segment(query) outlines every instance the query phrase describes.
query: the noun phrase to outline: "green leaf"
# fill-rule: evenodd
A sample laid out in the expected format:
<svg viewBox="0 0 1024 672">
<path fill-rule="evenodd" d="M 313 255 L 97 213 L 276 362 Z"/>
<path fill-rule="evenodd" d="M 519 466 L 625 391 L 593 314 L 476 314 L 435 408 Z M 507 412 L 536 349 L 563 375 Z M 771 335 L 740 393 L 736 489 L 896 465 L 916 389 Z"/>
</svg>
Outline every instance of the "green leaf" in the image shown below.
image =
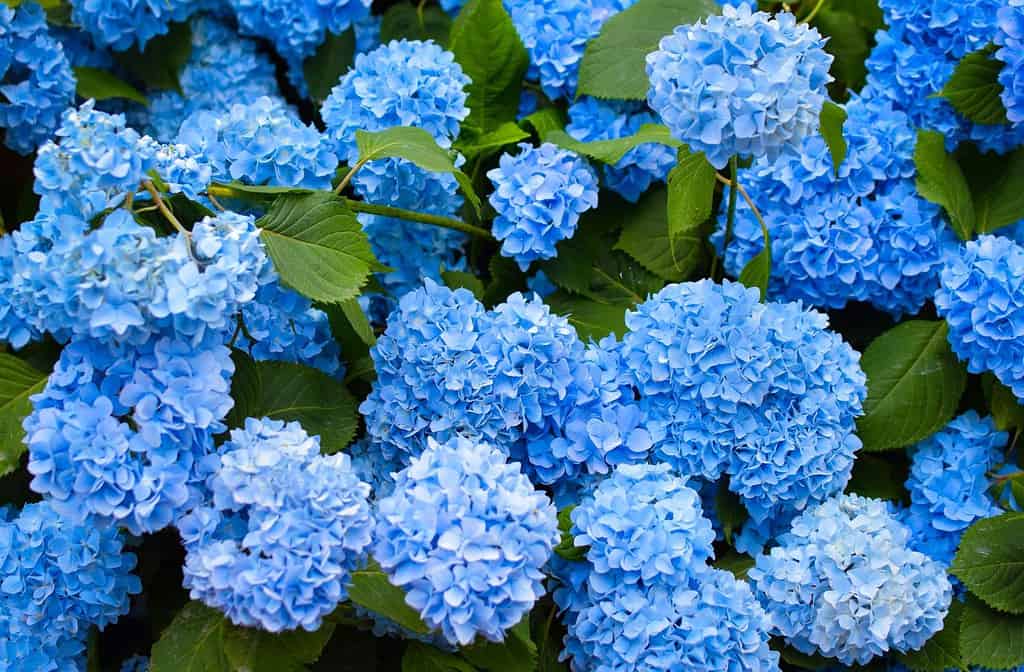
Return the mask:
<svg viewBox="0 0 1024 672">
<path fill-rule="evenodd" d="M 713 563 L 714 567 L 731 572 L 739 579 L 745 580 L 748 572 L 755 564 L 755 559 L 747 554 L 738 552 L 730 548 L 718 556 Z"/>
<path fill-rule="evenodd" d="M 393 40 L 407 39 L 414 40 L 425 40 L 432 39 L 443 47 L 447 45 L 452 23 L 451 19 L 439 6 L 427 6 L 404 3 L 392 6 L 386 11 L 381 20 L 380 43 L 385 44 Z"/>
<path fill-rule="evenodd" d="M 490 156 L 507 146 L 529 138 L 530 134 L 521 129 L 517 124 L 510 122 L 501 125 L 489 132 L 481 135 L 477 135 L 469 132 L 464 128 L 461 136 L 454 147 L 468 159 L 480 156 Z"/>
<path fill-rule="evenodd" d="M 564 291 L 558 291 L 546 298 L 546 302 L 555 313 L 565 316 L 575 328 L 580 338 L 586 341 L 590 339 L 597 340 L 613 333 L 620 337 L 625 331 L 625 305 L 601 303 L 581 296 L 576 296 Z"/>
<path fill-rule="evenodd" d="M 353 572 L 351 584 L 348 589 L 349 597 L 352 602 L 388 618 L 411 631 L 422 634 L 430 632 L 429 627 L 421 620 L 419 616 L 405 601 L 405 594 L 402 589 L 391 584 L 386 575 L 372 562 L 369 567 Z"/>
<path fill-rule="evenodd" d="M 959 644 L 964 664 L 980 666 L 993 669 L 1009 669 L 1024 664 L 1024 616 L 1000 613 L 988 607 L 978 598 L 968 594 L 962 617 Z"/>
<path fill-rule="evenodd" d="M 260 185 L 256 186 L 248 185 L 236 181 L 228 183 L 211 183 L 207 189 L 208 193 L 217 198 L 237 199 L 269 207 L 280 195 L 309 195 L 318 193 L 317 191 L 303 188 Z"/>
<path fill-rule="evenodd" d="M 105 70 L 85 66 L 72 68 L 77 82 L 76 89 L 77 95 L 84 99 L 106 100 L 118 98 L 127 99 L 148 106 L 149 102 L 145 96 L 134 87 Z"/>
<path fill-rule="evenodd" d="M 900 502 L 905 494 L 904 484 L 907 476 L 904 469 L 900 470 L 897 466 L 883 456 L 866 453 L 857 454 L 850 480 L 845 491 L 855 493 L 865 497 Z"/>
<path fill-rule="evenodd" d="M 828 39 L 824 49 L 834 57 L 831 72 L 846 90 L 859 90 L 865 82 L 867 73 L 865 61 L 871 50 L 874 33 L 881 25 L 869 28 L 863 26 L 854 13 L 840 8 L 840 3 L 834 1 L 826 5 L 815 19 L 814 24 Z M 873 8 L 877 12 L 877 6 Z"/>
<path fill-rule="evenodd" d="M 646 97 L 649 85 L 646 73 L 646 56 L 657 49 L 661 38 L 671 33 L 675 26 L 690 24 L 721 11 L 718 3 L 713 0 L 639 0 L 634 5 L 609 19 L 604 25 L 599 36 L 589 43 L 580 66 L 578 95 L 589 95 L 601 98 L 642 100 Z"/>
<path fill-rule="evenodd" d="M 847 114 L 844 108 L 830 101 L 826 101 L 822 108 L 820 116 L 820 131 L 829 149 L 835 174 L 837 175 L 840 167 L 845 159 L 847 151 L 847 144 L 843 132 L 843 127 L 847 118 Z"/>
<path fill-rule="evenodd" d="M 16 357 L 0 352 L 0 476 L 7 474 L 19 466 L 20 459 L 26 448 L 23 442 L 24 431 L 22 427 L 22 422 L 32 409 L 29 399 L 31 395 L 41 392 L 45 386 L 49 375 L 35 369 Z"/>
<path fill-rule="evenodd" d="M 442 271 L 441 276 L 447 286 L 452 289 L 464 288 L 470 291 L 478 300 L 483 300 L 485 293 L 485 288 L 483 282 L 476 276 L 471 273 L 460 271 Z"/>
<path fill-rule="evenodd" d="M 684 148 L 679 151 L 677 165 L 669 172 L 667 201 L 669 242 L 667 249 L 674 263 L 686 277 L 693 273 L 704 253 L 705 226 L 711 216 L 716 172 L 703 153 L 691 153 Z"/>
<path fill-rule="evenodd" d="M 276 361 L 256 362 L 237 350 L 233 357 L 237 369 L 232 379 L 232 396 L 236 403 L 226 419 L 230 427 L 243 427 L 246 418 L 270 418 L 287 421 L 298 421 L 310 435 L 320 435 L 322 452 L 330 454 L 343 450 L 354 437 L 358 426 L 357 402 L 342 384 L 318 370 L 303 365 Z"/>
<path fill-rule="evenodd" d="M 523 78 L 529 63 L 529 57 L 509 16 L 500 0 L 470 0 L 461 10 L 452 27 L 449 48 L 471 82 L 467 87 L 469 115 L 462 123 L 462 131 L 471 135 L 482 135 L 493 131 L 505 124 L 513 124 L 516 118 Z"/>
<path fill-rule="evenodd" d="M 222 613 L 193 600 L 185 605 L 152 647 L 149 672 L 227 672 L 231 669 L 224 648 L 223 636 L 228 624 Z"/>
<path fill-rule="evenodd" d="M 492 307 L 498 304 L 505 302 L 509 295 L 517 291 L 521 291 L 527 288 L 525 275 L 514 261 L 499 254 L 494 254 L 488 263 L 490 277 L 482 300 L 486 307 Z"/>
<path fill-rule="evenodd" d="M 857 421 L 858 433 L 867 451 L 878 451 L 904 447 L 927 437 L 939 430 L 951 419 L 957 408 L 966 383 L 966 370 L 952 352 L 947 341 L 948 327 L 944 321 L 911 320 L 903 323 L 877 337 L 865 351 L 860 363 L 867 376 L 868 395 L 864 405 L 864 415 Z"/>
<path fill-rule="evenodd" d="M 489 672 L 533 672 L 537 669 L 538 657 L 537 648 L 530 636 L 529 627 L 529 615 L 518 624 L 505 633 L 505 640 L 501 643 L 481 641 L 461 650 L 462 656 L 477 668 Z"/>
<path fill-rule="evenodd" d="M 452 154 L 438 145 L 430 133 L 420 128 L 399 126 L 373 133 L 360 130 L 356 132 L 356 140 L 359 151 L 359 162 L 364 163 L 375 159 L 395 157 L 407 160 L 427 171 L 450 173 L 455 177 L 467 199 L 479 214 L 480 200 L 473 188 L 471 180 L 455 166 Z"/>
<path fill-rule="evenodd" d="M 990 411 L 997 428 L 1001 431 L 1007 431 L 1015 429 L 1024 428 L 1024 408 L 1010 389 L 991 376 L 990 381 L 989 405 Z"/>
<path fill-rule="evenodd" d="M 582 142 L 576 140 L 563 130 L 552 130 L 544 136 L 543 140 L 609 165 L 615 165 L 630 151 L 639 146 L 652 143 L 665 145 L 675 148 L 682 148 L 682 143 L 672 137 L 667 127 L 659 124 L 643 124 L 634 135 L 614 139 Z"/>
<path fill-rule="evenodd" d="M 543 141 L 553 132 L 562 130 L 565 125 L 565 120 L 563 115 L 556 107 L 547 107 L 536 111 L 525 117 L 520 121 L 521 126 L 533 128 L 539 138 Z"/>
<path fill-rule="evenodd" d="M 352 329 L 364 344 L 368 346 L 373 346 L 376 342 L 376 338 L 371 325 L 363 310 L 359 304 L 357 299 L 351 299 L 340 303 L 341 310 Z"/>
<path fill-rule="evenodd" d="M 1000 98 L 1004 87 L 997 81 L 1004 63 L 993 57 L 994 49 L 992 46 L 964 55 L 939 95 L 948 100 L 953 107 L 966 118 L 978 124 L 999 125 L 1008 123 L 1005 106 Z"/>
<path fill-rule="evenodd" d="M 571 531 L 573 526 L 571 515 L 576 506 L 572 505 L 562 509 L 557 512 L 558 527 L 560 534 L 560 540 L 558 545 L 554 548 L 554 552 L 562 558 L 571 561 L 581 561 L 585 560 L 589 547 L 583 546 L 576 546 L 574 542 L 574 537 Z"/>
<path fill-rule="evenodd" d="M 339 199 L 330 193 L 318 192 L 309 194 L 285 194 L 278 197 L 267 213 L 257 221 L 268 253 L 283 282 L 308 298 L 327 303 L 338 303 L 355 298 L 371 273 L 385 269 L 375 258 L 366 235 L 353 212 Z"/>
<path fill-rule="evenodd" d="M 233 671 L 240 672 L 305 672 L 307 664 L 316 662 L 334 631 L 334 624 L 325 624 L 318 630 L 314 632 L 299 629 L 277 633 L 271 633 L 260 629 L 236 627 L 229 624 L 225 629 L 223 637 L 225 654 Z"/>
<path fill-rule="evenodd" d="M 665 187 L 660 186 L 651 189 L 639 199 L 634 209 L 633 216 L 626 221 L 614 249 L 624 251 L 649 271 L 669 282 L 682 281 L 692 273 L 699 261 L 703 250 L 701 240 L 696 235 L 689 245 L 679 245 L 689 252 L 677 259 L 673 257 L 673 248 L 669 243 L 667 199 L 668 193 Z"/>
<path fill-rule="evenodd" d="M 328 32 L 324 41 L 313 54 L 303 62 L 303 71 L 311 99 L 318 104 L 325 100 L 354 62 L 355 54 L 355 36 L 354 29 L 350 28 L 339 34 Z"/>
<path fill-rule="evenodd" d="M 820 670 L 831 667 L 834 661 L 824 657 L 819 654 L 804 654 L 789 646 L 784 646 L 779 650 L 781 659 L 785 662 L 803 669 Z"/>
<path fill-rule="evenodd" d="M 976 222 L 973 200 L 965 176 L 954 158 L 946 152 L 944 136 L 939 132 L 919 130 L 914 157 L 918 173 L 917 188 L 922 197 L 943 207 L 949 217 L 952 227 L 961 240 L 970 240 L 976 230 Z"/>
<path fill-rule="evenodd" d="M 739 282 L 748 287 L 755 287 L 759 289 L 762 301 L 765 300 L 772 268 L 772 252 L 770 235 L 763 221 L 761 224 L 764 246 L 762 250 L 750 260 L 742 270 L 738 278 Z"/>
<path fill-rule="evenodd" d="M 997 610 L 1024 615 L 1024 513 L 1007 513 L 999 516 L 977 521 L 966 531 L 961 539 L 958 551 L 950 568 L 950 572 L 963 582 L 973 593 Z"/>
<path fill-rule="evenodd" d="M 420 642 L 410 641 L 402 657 L 402 672 L 477 672 L 471 665 L 455 655 Z"/>
<path fill-rule="evenodd" d="M 985 155 L 984 160 L 983 177 L 973 183 L 972 193 L 977 215 L 977 233 L 990 233 L 1019 221 L 1021 212 L 1024 212 L 1024 147 L 1004 156 Z M 968 170 L 975 170 L 973 164 Z"/>
<path fill-rule="evenodd" d="M 749 513 L 738 496 L 727 488 L 724 484 L 720 484 L 715 494 L 715 509 L 722 527 L 727 543 L 732 543 L 732 537 L 734 532 L 740 529 L 749 517 Z"/>
<path fill-rule="evenodd" d="M 113 52 L 115 60 L 131 79 L 143 82 L 147 89 L 169 89 L 181 92 L 179 74 L 192 54 L 192 35 L 190 26 L 187 22 L 171 23 L 167 33 L 154 37 L 146 43 L 144 50 L 140 52 L 135 46 L 120 52 Z"/>
<path fill-rule="evenodd" d="M 919 650 L 906 653 L 896 653 L 897 658 L 907 667 L 916 672 L 943 672 L 960 669 L 963 665 L 960 654 L 959 638 L 963 611 L 963 604 L 954 599 L 944 622 L 943 629 L 936 634 Z"/>
</svg>

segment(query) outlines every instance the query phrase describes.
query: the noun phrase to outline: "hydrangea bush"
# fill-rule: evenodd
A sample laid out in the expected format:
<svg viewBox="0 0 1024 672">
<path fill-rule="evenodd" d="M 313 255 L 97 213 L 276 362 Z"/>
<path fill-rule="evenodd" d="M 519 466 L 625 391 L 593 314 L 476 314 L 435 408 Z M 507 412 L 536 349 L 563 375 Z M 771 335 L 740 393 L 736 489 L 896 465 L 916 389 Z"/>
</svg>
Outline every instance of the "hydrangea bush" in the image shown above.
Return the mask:
<svg viewBox="0 0 1024 672">
<path fill-rule="evenodd" d="M 1024 0 L 292 0 L 8 0 L 0 5 L 0 517 L 0 671 L 23 672 L 719 672 L 1024 670 L 1024 461 L 1019 444 L 1024 417 Z"/>
</svg>

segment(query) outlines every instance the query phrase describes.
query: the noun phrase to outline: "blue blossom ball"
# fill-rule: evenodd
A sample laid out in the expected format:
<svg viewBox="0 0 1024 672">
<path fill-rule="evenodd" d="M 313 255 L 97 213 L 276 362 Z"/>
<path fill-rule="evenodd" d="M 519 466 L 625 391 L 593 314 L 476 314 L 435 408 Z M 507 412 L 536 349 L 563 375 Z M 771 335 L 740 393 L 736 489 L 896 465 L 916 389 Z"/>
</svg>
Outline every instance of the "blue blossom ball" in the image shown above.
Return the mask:
<svg viewBox="0 0 1024 672">
<path fill-rule="evenodd" d="M 755 567 L 748 574 L 756 594 L 771 618 L 773 632 L 803 653 L 836 658 L 844 664 L 863 664 L 890 651 L 907 652 L 919 649 L 941 628 L 952 597 L 952 590 L 943 565 L 908 547 L 910 532 L 896 517 L 885 502 L 849 495 L 841 495 L 804 512 L 794 520 L 790 531 L 779 538 L 779 545 L 757 558 Z"/>
<path fill-rule="evenodd" d="M 49 139 L 57 128 L 64 110 L 74 103 L 76 82 L 62 46 L 49 31 L 43 9 L 37 3 L 27 2 L 14 9 L 6 5 L 0 8 L 0 128 L 5 129 L 5 144 L 16 152 L 27 155 Z"/>
<path fill-rule="evenodd" d="M 502 154 L 498 167 L 486 173 L 495 188 L 488 201 L 498 213 L 492 224 L 493 235 L 502 243 L 501 255 L 515 260 L 524 272 L 533 261 L 553 258 L 557 255 L 556 244 L 574 235 L 581 214 L 596 207 L 598 202 L 598 186 L 596 177 L 586 160 L 571 152 L 549 143 L 536 147 L 521 142 L 517 155 Z"/>
<path fill-rule="evenodd" d="M 932 43 L 943 46 L 953 58 L 958 59 L 969 53 L 986 47 L 990 42 L 997 23 L 997 12 L 1008 3 L 1004 0 L 971 0 L 967 3 L 954 0 L 879 0 L 888 28 L 915 34 Z"/>
<path fill-rule="evenodd" d="M 65 347 L 43 391 L 31 398 L 33 411 L 23 422 L 33 490 L 49 499 L 56 511 L 76 521 L 89 514 L 119 524 L 136 534 L 161 530 L 198 502 L 202 460 L 214 451 L 213 436 L 227 429 L 222 421 L 234 403 L 230 396 L 230 379 L 234 369 L 229 349 L 218 343 L 198 343 L 170 337 L 156 337 L 140 345 L 117 345 L 89 339 L 74 340 Z"/>
<path fill-rule="evenodd" d="M 363 0 L 230 0 L 230 4 L 238 21 L 240 29 L 244 34 L 271 40 L 280 55 L 286 59 L 303 60 L 312 55 L 325 38 L 327 33 L 339 34 L 370 13 L 370 1 Z"/>
<path fill-rule="evenodd" d="M 310 189 L 329 189 L 339 161 L 327 138 L 313 127 L 302 123 L 294 112 L 277 99 L 262 97 L 247 105 L 235 104 L 229 110 L 218 113 L 201 110 L 189 117 L 182 123 L 176 142 L 187 145 L 194 151 L 205 155 L 211 163 L 214 180 L 225 182 L 235 180 L 254 185 L 292 186 Z"/>
<path fill-rule="evenodd" d="M 585 142 L 611 140 L 636 134 L 644 124 L 657 124 L 657 119 L 644 104 L 630 101 L 606 101 L 590 97 L 582 97 L 569 107 L 569 122 L 564 130 L 577 141 Z M 606 186 L 634 204 L 653 183 L 665 181 L 676 160 L 676 152 L 673 148 L 657 143 L 647 143 L 630 150 L 616 164 L 603 166 L 603 173 Z"/>
<path fill-rule="evenodd" d="M 186 551 L 184 582 L 192 597 L 224 612 L 235 624 L 277 632 L 299 628 L 314 632 L 341 601 L 346 599 L 352 571 L 365 564 L 374 523 L 369 502 L 370 487 L 356 476 L 349 457 L 342 453 L 329 456 L 320 455 L 319 437 L 310 437 L 298 423 L 249 418 L 242 429 L 231 430 L 231 438 L 214 457 L 206 483 L 209 499 L 181 519 L 178 526 Z"/>
<path fill-rule="evenodd" d="M 1008 434 L 997 430 L 991 417 L 980 418 L 975 411 L 969 411 L 951 421 L 946 427 L 913 447 L 910 475 L 905 485 L 912 501 L 905 521 L 912 531 L 911 547 L 948 566 L 951 562 L 963 532 L 975 521 L 1000 514 L 1001 510 L 989 492 L 990 483 L 988 473 L 1003 461 L 1001 449 L 1007 445 Z"/>
<path fill-rule="evenodd" d="M 195 0 L 70 0 L 72 21 L 90 34 L 97 44 L 121 51 L 134 47 L 141 49 L 153 38 L 167 33 L 170 23 L 184 20 L 199 6 Z"/>
<path fill-rule="evenodd" d="M 448 643 L 467 646 L 479 635 L 491 641 L 503 641 L 506 631 L 518 623 L 544 593 L 542 570 L 559 538 L 556 512 L 545 494 L 535 490 L 516 463 L 507 464 L 504 452 L 492 446 L 457 436 L 441 444 L 429 438 L 428 447 L 395 477 L 394 493 L 379 500 L 374 555 L 393 583 L 406 591 L 406 601 L 431 627 L 440 629 Z"/>
<path fill-rule="evenodd" d="M 999 83 L 1004 87 L 1001 96 L 1009 121 L 1015 125 L 1024 122 L 1024 0 L 1008 0 L 1006 5 L 998 10 L 998 23 L 994 41 L 1000 47 L 995 56 L 1005 64 L 999 74 Z"/>
<path fill-rule="evenodd" d="M 949 325 L 948 339 L 955 354 L 967 363 L 968 370 L 973 373 L 990 371 L 1020 399 L 1024 399 L 1024 341 L 1020 337 L 1024 330 L 1024 286 L 1020 280 L 1024 275 L 1024 249 L 1011 239 L 999 236 L 985 235 L 954 249 L 947 259 L 940 277 L 941 284 L 935 296 L 936 309 Z"/>
<path fill-rule="evenodd" d="M 775 158 L 784 147 L 798 145 L 802 139 L 817 130 L 820 110 L 827 97 L 826 86 L 832 79 L 828 72 L 833 58 L 823 50 L 825 41 L 816 29 L 797 23 L 793 14 L 781 13 L 775 16 L 751 10 L 748 6 L 724 6 L 722 16 L 712 16 L 693 25 L 677 27 L 673 34 L 662 39 L 658 50 L 647 56 L 647 72 L 651 82 L 647 100 L 676 137 L 695 151 L 703 151 L 714 166 L 722 170 L 733 156 Z"/>
<path fill-rule="evenodd" d="M 91 519 L 76 523 L 61 515 L 47 501 L 26 505 L 16 517 L 0 517 L 0 615 L 0 630 L 5 641 L 0 646 L 0 662 L 7 671 L 49 670 L 60 671 L 79 668 L 90 628 L 95 626 L 101 629 L 128 613 L 130 596 L 141 592 L 141 582 L 132 572 L 136 565 L 136 555 L 123 551 L 123 540 L 116 528 Z"/>
</svg>

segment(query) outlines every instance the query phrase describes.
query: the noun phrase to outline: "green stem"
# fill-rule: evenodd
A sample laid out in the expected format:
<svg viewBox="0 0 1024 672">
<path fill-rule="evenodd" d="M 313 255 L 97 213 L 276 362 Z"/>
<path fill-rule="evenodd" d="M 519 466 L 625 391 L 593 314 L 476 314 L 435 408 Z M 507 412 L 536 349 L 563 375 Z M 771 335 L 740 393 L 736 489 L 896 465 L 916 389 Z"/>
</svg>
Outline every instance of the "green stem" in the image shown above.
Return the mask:
<svg viewBox="0 0 1024 672">
<path fill-rule="evenodd" d="M 145 180 L 141 183 L 153 199 L 157 207 L 166 220 L 176 229 L 190 239 L 190 233 L 175 216 L 163 200 L 159 192 L 151 180 Z"/>
<path fill-rule="evenodd" d="M 363 167 L 368 161 L 368 159 L 360 159 L 346 174 L 335 189 L 336 194 L 341 195 L 344 190 L 361 167 Z"/>
<path fill-rule="evenodd" d="M 738 192 L 737 186 L 738 162 L 737 157 L 730 158 L 729 164 L 731 179 L 727 179 L 721 176 L 716 174 L 716 176 L 721 183 L 730 187 L 728 204 L 727 219 L 723 240 L 722 253 L 721 257 L 724 258 L 731 241 L 735 218 Z M 713 280 L 717 279 L 718 267 L 720 260 L 720 256 L 716 254 L 712 264 L 711 273 L 711 277 Z"/>
<path fill-rule="evenodd" d="M 470 235 L 484 238 L 493 239 L 492 234 L 487 230 L 457 219 L 417 212 L 395 207 L 368 203 L 345 198 L 346 205 L 353 211 L 379 215 L 434 225 L 459 231 Z"/>
<path fill-rule="evenodd" d="M 809 15 L 802 19 L 801 22 L 806 23 L 810 23 L 826 3 L 826 0 L 818 0 L 816 5 Z"/>
</svg>

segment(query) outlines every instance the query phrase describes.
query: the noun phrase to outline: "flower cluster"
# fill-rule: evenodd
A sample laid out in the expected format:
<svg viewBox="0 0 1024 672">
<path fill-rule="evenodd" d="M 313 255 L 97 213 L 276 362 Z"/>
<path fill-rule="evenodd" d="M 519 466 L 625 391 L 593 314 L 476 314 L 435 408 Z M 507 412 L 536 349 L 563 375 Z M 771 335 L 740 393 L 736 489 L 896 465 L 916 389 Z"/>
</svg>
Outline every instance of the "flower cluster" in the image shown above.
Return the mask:
<svg viewBox="0 0 1024 672">
<path fill-rule="evenodd" d="M 168 32 L 170 23 L 182 21 L 199 8 L 200 3 L 195 0 L 70 0 L 72 20 L 90 35 L 97 44 L 121 51 L 134 47 L 142 48 L 153 38 Z"/>
<path fill-rule="evenodd" d="M 0 128 L 6 129 L 5 144 L 22 155 L 31 152 L 48 139 L 57 127 L 62 113 L 74 101 L 75 79 L 61 44 L 49 31 L 42 7 L 32 2 L 26 2 L 16 9 L 6 6 L 0 7 L 0 99 Z"/>
<path fill-rule="evenodd" d="M 825 87 L 832 79 L 828 72 L 833 58 L 823 50 L 824 42 L 817 30 L 796 22 L 794 15 L 782 12 L 775 17 L 740 6 L 725 5 L 721 16 L 713 16 L 693 25 L 677 27 L 673 34 L 662 39 L 658 50 L 647 56 L 647 72 L 651 82 L 647 101 L 677 138 L 696 151 L 704 151 L 712 165 L 721 170 L 733 156 L 774 158 L 785 147 L 794 146 L 817 128 L 820 110 L 827 97 Z"/>
<path fill-rule="evenodd" d="M 502 154 L 498 167 L 486 173 L 495 188 L 489 199 L 497 214 L 492 225 L 494 235 L 502 243 L 501 254 L 515 260 L 523 271 L 534 261 L 553 258 L 557 255 L 555 244 L 573 236 L 581 213 L 597 207 L 598 195 L 597 179 L 588 163 L 578 155 L 548 143 L 536 148 L 522 142 L 516 155 Z"/>
<path fill-rule="evenodd" d="M 40 672 L 84 671 L 80 664 L 91 626 L 103 628 L 128 612 L 130 596 L 141 591 L 141 583 L 131 572 L 136 566 L 136 556 L 123 551 L 123 540 L 116 528 L 93 521 L 73 522 L 62 516 L 47 502 L 26 505 L 16 516 L 13 511 L 0 509 L 0 624 L 0 662 L 4 669 Z"/>
<path fill-rule="evenodd" d="M 370 488 L 355 475 L 348 455 L 320 456 L 318 437 L 310 437 L 298 423 L 249 418 L 242 429 L 232 430 L 230 439 L 213 458 L 206 484 L 210 497 L 179 520 L 178 527 L 186 549 L 184 584 L 193 597 L 225 612 L 234 623 L 275 632 L 301 627 L 313 632 L 346 596 L 351 573 L 365 562 L 374 524 L 368 500 Z"/>
<path fill-rule="evenodd" d="M 406 589 L 406 602 L 417 611 L 428 625 L 440 629 L 450 644 L 470 644 L 478 635 L 493 641 L 502 641 L 505 631 L 518 623 L 543 593 L 543 567 L 559 538 L 555 509 L 544 494 L 536 490 L 517 465 L 507 463 L 505 454 L 493 446 L 456 436 L 442 444 L 429 438 L 427 448 L 396 476 L 393 493 L 379 500 L 374 555 L 394 584 Z"/>
<path fill-rule="evenodd" d="M 963 532 L 976 520 L 1000 514 L 1001 510 L 988 492 L 990 485 L 988 473 L 1002 461 L 1002 449 L 1009 439 L 1006 432 L 997 431 L 991 418 L 981 418 L 975 411 L 969 411 L 950 422 L 946 427 L 913 447 L 911 470 L 906 485 L 912 502 L 904 521 L 912 531 L 911 547 L 948 566 L 951 562 Z"/>
<path fill-rule="evenodd" d="M 334 0 L 328 3 L 321 0 L 229 0 L 242 33 L 256 37 L 270 39 L 280 55 L 287 60 L 300 62 L 311 55 L 324 40 L 327 33 L 338 34 L 369 14 L 370 2 L 366 0 Z"/>
<path fill-rule="evenodd" d="M 1005 63 L 999 75 L 999 82 L 1003 87 L 1001 98 L 1006 110 L 1009 121 L 1014 124 L 1021 124 L 1024 120 L 1024 0 L 1008 0 L 1005 6 L 998 9 L 998 28 L 994 40 L 1000 47 L 995 56 Z"/>
<path fill-rule="evenodd" d="M 906 652 L 919 649 L 941 628 L 952 598 L 952 590 L 942 565 L 907 547 L 911 533 L 895 516 L 886 503 L 853 495 L 840 495 L 804 512 L 793 521 L 791 530 L 778 539 L 779 545 L 759 557 L 748 575 L 758 596 L 770 616 L 774 633 L 805 654 L 820 653 L 846 664 L 863 664 L 891 650 Z"/>
<path fill-rule="evenodd" d="M 1024 287 L 1019 280 L 1024 274 L 1024 249 L 1011 239 L 999 236 L 985 235 L 956 248 L 946 261 L 941 273 L 941 284 L 935 295 L 936 309 L 949 325 L 948 340 L 958 357 L 967 362 L 968 370 L 975 374 L 990 371 L 1020 399 L 1024 399 L 1024 344 L 1020 337 L 1024 330 Z"/>
</svg>

